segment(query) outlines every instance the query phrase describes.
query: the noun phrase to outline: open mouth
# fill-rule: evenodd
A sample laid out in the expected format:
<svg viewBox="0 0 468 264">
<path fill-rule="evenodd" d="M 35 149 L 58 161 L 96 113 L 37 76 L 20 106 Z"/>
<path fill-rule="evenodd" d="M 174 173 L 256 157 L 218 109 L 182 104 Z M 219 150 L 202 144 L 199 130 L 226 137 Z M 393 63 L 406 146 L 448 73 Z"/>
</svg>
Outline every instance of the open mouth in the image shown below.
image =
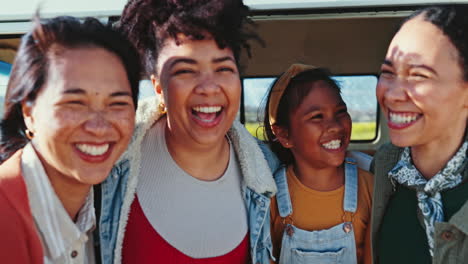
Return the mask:
<svg viewBox="0 0 468 264">
<path fill-rule="evenodd" d="M 195 106 L 193 107 L 192 108 L 192 114 L 195 119 L 201 123 L 205 125 L 214 125 L 218 122 L 218 118 L 221 114 L 223 110 L 223 106 Z"/>
<path fill-rule="evenodd" d="M 88 162 L 95 163 L 97 163 L 105 161 L 111 155 L 114 143 L 91 144 L 87 143 L 76 143 L 74 144 L 76 153 L 78 154 L 80 158 Z"/>
<path fill-rule="evenodd" d="M 92 156 L 100 156 L 104 154 L 109 150 L 110 144 L 95 145 L 80 143 L 82 144 L 76 144 L 77 149 L 85 154 Z"/>
<path fill-rule="evenodd" d="M 335 139 L 330 141 L 329 141 L 322 144 L 322 148 L 323 147 L 328 150 L 337 150 L 341 148 L 342 146 L 342 140 L 340 139 Z"/>
<path fill-rule="evenodd" d="M 394 112 L 390 111 L 388 117 L 388 124 L 390 128 L 398 129 L 405 128 L 412 125 L 414 123 L 422 117 L 422 114 L 417 113 L 403 112 Z"/>
</svg>

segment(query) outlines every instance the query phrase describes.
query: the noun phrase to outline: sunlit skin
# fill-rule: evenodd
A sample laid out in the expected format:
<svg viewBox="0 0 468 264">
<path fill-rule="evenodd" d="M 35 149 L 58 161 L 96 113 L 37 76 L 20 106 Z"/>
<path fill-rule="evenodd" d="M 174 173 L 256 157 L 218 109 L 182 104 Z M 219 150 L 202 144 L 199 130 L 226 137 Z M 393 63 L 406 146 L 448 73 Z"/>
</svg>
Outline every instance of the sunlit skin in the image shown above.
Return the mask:
<svg viewBox="0 0 468 264">
<path fill-rule="evenodd" d="M 23 103 L 23 113 L 28 129 L 34 133 L 32 143 L 44 167 L 54 189 L 70 216 L 73 220 L 84 202 L 91 186 L 105 180 L 114 164 L 126 148 L 133 132 L 135 111 L 131 89 L 124 66 L 117 56 L 103 49 L 87 47 L 87 48 L 64 49 L 52 58 L 47 77 L 47 81 L 42 88 L 33 104 Z M 89 150 L 92 146 L 102 148 L 99 150 Z"/>
<path fill-rule="evenodd" d="M 152 77 L 156 92 L 163 97 L 167 110 L 167 118 L 166 141 L 170 152 L 176 163 L 194 177 L 203 180 L 214 180 L 222 175 L 228 163 L 229 157 L 229 147 L 225 136 L 236 116 L 240 103 L 241 86 L 238 69 L 232 52 L 229 48 L 220 49 L 214 40 L 208 36 L 205 40 L 190 40 L 183 35 L 179 35 L 179 46 L 174 39 L 166 39 L 157 61 L 157 74 Z M 221 110 L 215 113 L 208 114 L 199 112 L 199 107 L 213 107 Z"/>
<path fill-rule="evenodd" d="M 313 189 L 321 191 L 326 191 L 333 190 L 341 186 L 344 182 L 343 163 L 350 140 L 352 123 L 345 104 L 336 90 L 321 80 L 313 83 L 307 83 L 302 85 L 313 85 L 313 87 L 307 96 L 303 100 L 297 109 L 290 113 L 289 118 L 289 129 L 276 126 L 273 127 L 275 133 L 283 147 L 290 149 L 294 157 L 294 169 L 297 176 L 303 184 Z M 331 148 L 326 146 L 333 140 L 341 140 L 339 146 Z"/>
<path fill-rule="evenodd" d="M 387 118 L 392 143 L 401 147 L 411 147 L 412 158 L 416 166 L 427 179 L 434 176 L 447 162 L 455 153 L 463 140 L 468 114 L 468 82 L 463 80 L 462 68 L 459 63 L 459 53 L 448 37 L 444 35 L 442 31 L 431 23 L 423 20 L 421 15 L 404 24 L 400 30 L 394 37 L 390 45 L 384 62 L 382 66 L 376 93 L 380 105 Z M 407 119 L 402 121 L 402 117 Z"/>
</svg>

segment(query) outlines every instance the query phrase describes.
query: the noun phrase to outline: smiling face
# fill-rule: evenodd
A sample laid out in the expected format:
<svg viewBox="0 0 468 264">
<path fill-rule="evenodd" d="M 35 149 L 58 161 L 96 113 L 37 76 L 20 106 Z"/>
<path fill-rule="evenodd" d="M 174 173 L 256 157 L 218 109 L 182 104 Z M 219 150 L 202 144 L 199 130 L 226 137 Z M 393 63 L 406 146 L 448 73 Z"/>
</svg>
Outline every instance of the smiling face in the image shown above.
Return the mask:
<svg viewBox="0 0 468 264">
<path fill-rule="evenodd" d="M 167 39 L 158 57 L 157 70 L 157 78 L 152 79 L 157 92 L 163 94 L 166 107 L 169 132 L 168 136 L 188 144 L 208 145 L 221 143 L 236 116 L 240 102 L 241 85 L 238 71 L 232 51 L 228 48 L 220 49 L 214 40 L 210 38 L 203 40 L 190 40 L 182 35 L 178 37 L 180 42 L 178 46 L 174 39 Z"/>
<path fill-rule="evenodd" d="M 460 140 L 465 130 L 468 113 L 468 85 L 462 78 L 462 70 L 459 63 L 459 54 L 455 47 L 442 31 L 431 23 L 423 20 L 421 15 L 407 22 L 403 26 L 393 39 L 390 45 L 384 62 L 381 69 L 381 74 L 377 87 L 377 97 L 381 107 L 386 116 L 392 142 L 398 146 L 423 146 L 433 142 L 439 146 L 450 145 L 453 140 Z"/>
<path fill-rule="evenodd" d="M 32 142 L 52 182 L 56 180 L 63 181 L 74 184 L 87 186 L 102 182 L 108 175 L 113 165 L 126 148 L 133 131 L 135 112 L 130 85 L 123 65 L 118 57 L 106 50 L 99 48 L 88 47 L 70 49 L 62 48 L 59 54 L 51 57 L 47 80 L 33 104 L 23 103 L 23 113 L 28 129 L 34 133 Z"/>
<path fill-rule="evenodd" d="M 290 113 L 289 118 L 289 129 L 274 127 L 275 133 L 283 146 L 290 149 L 293 154 L 296 163 L 304 163 L 315 168 L 334 167 L 340 166 L 344 160 L 347 148 L 349 144 L 352 124 L 351 119 L 347 111 L 346 105 L 336 89 L 331 87 L 323 81 L 312 82 L 301 84 L 302 85 L 313 86 L 308 94 L 303 100 L 297 109 Z"/>
</svg>

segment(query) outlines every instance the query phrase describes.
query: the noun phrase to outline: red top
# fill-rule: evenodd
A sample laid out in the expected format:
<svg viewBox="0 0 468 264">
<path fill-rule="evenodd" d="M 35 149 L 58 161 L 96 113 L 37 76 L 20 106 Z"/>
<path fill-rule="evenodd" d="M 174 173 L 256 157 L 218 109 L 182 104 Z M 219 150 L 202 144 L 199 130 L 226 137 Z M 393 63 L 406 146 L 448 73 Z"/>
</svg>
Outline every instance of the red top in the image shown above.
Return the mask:
<svg viewBox="0 0 468 264">
<path fill-rule="evenodd" d="M 181 252 L 164 240 L 148 221 L 139 203 L 138 197 L 136 197 L 131 206 L 128 222 L 126 228 L 123 245 L 122 256 L 123 264 L 136 263 L 140 264 L 151 263 L 180 264 L 178 263 L 189 264 L 240 264 L 249 263 L 249 252 L 248 233 L 238 246 L 230 252 L 224 255 L 216 257 L 198 259 L 190 257 Z"/>
<path fill-rule="evenodd" d="M 0 263 L 28 264 L 33 263 L 43 263 L 44 257 L 42 244 L 30 209 L 26 185 L 21 172 L 21 160 L 22 150 L 19 150 L 11 157 L 0 166 Z"/>
</svg>

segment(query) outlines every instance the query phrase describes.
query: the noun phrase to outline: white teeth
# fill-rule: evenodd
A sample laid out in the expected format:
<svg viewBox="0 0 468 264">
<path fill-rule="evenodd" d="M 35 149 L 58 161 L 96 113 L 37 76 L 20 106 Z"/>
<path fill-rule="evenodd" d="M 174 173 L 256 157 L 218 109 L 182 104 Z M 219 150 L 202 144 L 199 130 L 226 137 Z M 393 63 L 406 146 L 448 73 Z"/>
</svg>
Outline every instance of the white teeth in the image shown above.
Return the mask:
<svg viewBox="0 0 468 264">
<path fill-rule="evenodd" d="M 337 139 L 335 140 L 331 140 L 331 141 L 321 145 L 323 146 L 323 147 L 327 149 L 331 149 L 333 150 L 337 149 L 341 147 L 341 140 Z"/>
<path fill-rule="evenodd" d="M 197 112 L 208 113 L 215 113 L 221 111 L 222 106 L 196 106 L 191 109 Z"/>
<path fill-rule="evenodd" d="M 393 113 L 390 113 L 389 115 L 391 123 L 404 124 L 409 123 L 415 121 L 418 117 L 418 115 L 416 114 L 409 116 L 411 115 L 405 115 Z"/>
<path fill-rule="evenodd" d="M 100 145 L 100 146 L 85 144 L 76 144 L 76 147 L 82 152 L 89 155 L 96 156 L 102 155 L 107 152 L 109 148 L 109 144 Z"/>
</svg>

